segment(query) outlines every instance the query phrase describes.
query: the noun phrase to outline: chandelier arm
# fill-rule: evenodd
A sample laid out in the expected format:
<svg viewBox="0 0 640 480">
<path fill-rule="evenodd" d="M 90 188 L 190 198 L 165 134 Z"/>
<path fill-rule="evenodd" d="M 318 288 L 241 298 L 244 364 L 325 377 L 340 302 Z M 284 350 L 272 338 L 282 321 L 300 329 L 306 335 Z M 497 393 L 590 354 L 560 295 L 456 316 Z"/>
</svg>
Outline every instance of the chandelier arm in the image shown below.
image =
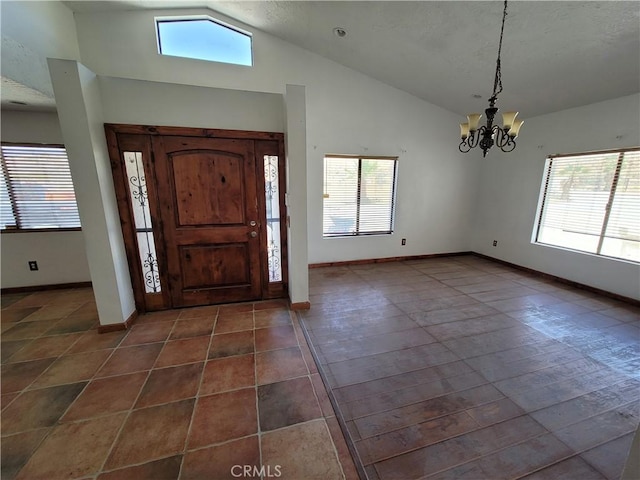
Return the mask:
<svg viewBox="0 0 640 480">
<path fill-rule="evenodd" d="M 459 150 L 463 153 L 468 153 L 471 149 L 476 147 L 478 143 L 479 139 L 478 131 L 473 132 L 469 132 L 468 137 L 463 138 L 459 146 Z"/>
<path fill-rule="evenodd" d="M 499 147 L 505 151 L 511 151 L 514 147 L 509 150 L 504 150 L 504 148 L 508 147 L 512 144 L 515 143 L 513 139 L 506 130 L 494 124 L 494 130 L 493 128 L 494 134 L 495 144 Z"/>
<path fill-rule="evenodd" d="M 484 133 L 485 128 L 484 126 L 480 126 L 478 130 L 474 133 L 470 135 L 468 144 L 473 148 L 477 147 Z"/>
<path fill-rule="evenodd" d="M 508 142 L 501 146 L 500 147 L 501 150 L 506 153 L 513 151 L 516 147 L 516 142 L 511 137 Z"/>
<path fill-rule="evenodd" d="M 463 139 L 459 145 L 459 151 L 462 153 L 468 153 L 471 149 L 472 147 L 467 143 L 466 139 L 467 138 Z"/>
</svg>

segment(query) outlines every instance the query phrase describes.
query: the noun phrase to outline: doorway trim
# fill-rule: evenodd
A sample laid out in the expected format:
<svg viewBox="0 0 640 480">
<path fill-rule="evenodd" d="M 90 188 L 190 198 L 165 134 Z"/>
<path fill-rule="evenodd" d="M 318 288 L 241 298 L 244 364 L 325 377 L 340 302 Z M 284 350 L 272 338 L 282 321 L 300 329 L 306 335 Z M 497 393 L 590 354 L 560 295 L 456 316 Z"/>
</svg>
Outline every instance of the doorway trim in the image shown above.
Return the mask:
<svg viewBox="0 0 640 480">
<path fill-rule="evenodd" d="M 288 262 L 286 193 L 286 165 L 284 151 L 284 134 L 279 132 L 269 132 L 166 126 L 158 126 L 106 123 L 104 126 L 114 182 L 114 186 L 136 306 L 139 312 L 168 309 L 172 307 L 169 289 L 166 251 L 161 226 L 162 219 L 156 189 L 157 181 L 153 167 L 154 155 L 151 139 L 155 136 L 173 136 L 203 138 L 256 140 L 255 155 L 256 159 L 257 199 L 260 216 L 260 223 L 265 227 L 260 229 L 261 241 L 260 257 L 262 284 L 261 297 L 255 300 L 279 298 L 288 298 Z M 164 287 L 158 294 L 145 292 L 144 279 L 140 259 L 133 209 L 130 198 L 128 180 L 124 165 L 124 152 L 133 150 L 142 151 L 144 168 L 147 176 L 147 188 L 151 221 L 156 244 L 159 280 Z M 263 159 L 257 157 L 267 153 L 271 155 L 278 154 L 278 182 L 280 215 L 281 261 L 282 280 L 278 282 L 269 282 L 266 223 L 265 176 Z"/>
</svg>

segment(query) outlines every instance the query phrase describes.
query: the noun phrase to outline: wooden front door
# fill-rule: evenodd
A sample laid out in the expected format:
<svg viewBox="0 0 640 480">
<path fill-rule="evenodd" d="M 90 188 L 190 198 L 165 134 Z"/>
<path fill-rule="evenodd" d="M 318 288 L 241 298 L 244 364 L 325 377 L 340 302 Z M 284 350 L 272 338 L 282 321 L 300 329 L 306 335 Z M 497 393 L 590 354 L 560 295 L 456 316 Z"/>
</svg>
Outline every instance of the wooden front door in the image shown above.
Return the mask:
<svg viewBox="0 0 640 480">
<path fill-rule="evenodd" d="M 114 184 L 136 304 L 139 312 L 191 306 L 287 297 L 287 249 L 283 135 L 279 133 L 107 124 L 105 128 L 114 177 Z"/>
<path fill-rule="evenodd" d="M 257 196 L 254 142 L 250 140 L 159 136 L 153 138 L 153 145 L 162 234 L 165 242 L 168 277 L 173 307 L 179 307 L 258 299 L 261 294 L 260 244 L 261 240 Z"/>
</svg>

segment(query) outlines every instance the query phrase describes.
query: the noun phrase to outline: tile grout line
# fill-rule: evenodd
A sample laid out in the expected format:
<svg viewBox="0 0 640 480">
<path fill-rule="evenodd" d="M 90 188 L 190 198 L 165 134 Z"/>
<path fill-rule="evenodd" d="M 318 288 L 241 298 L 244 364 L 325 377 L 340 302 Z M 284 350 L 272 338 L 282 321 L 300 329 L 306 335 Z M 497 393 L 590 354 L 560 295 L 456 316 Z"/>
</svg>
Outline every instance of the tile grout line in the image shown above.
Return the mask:
<svg viewBox="0 0 640 480">
<path fill-rule="evenodd" d="M 562 363 L 570 363 L 571 361 L 572 360 L 568 360 L 568 361 Z M 465 359 L 464 362 L 465 364 L 469 364 L 468 363 Z M 541 369 L 547 368 L 549 367 L 541 367 Z M 331 294 L 329 293 L 331 292 L 327 292 L 327 295 Z M 515 377 L 519 376 L 521 375 L 515 375 Z M 544 291 L 540 293 L 546 293 Z M 481 375 L 481 374 L 479 371 L 478 373 Z M 494 383 L 492 382 L 487 382 L 490 383 Z M 502 312 L 503 314 L 506 312 Z M 526 372 L 524 373 L 528 373 L 530 372 Z M 474 369 L 473 369 L 474 371 L 476 370 Z M 567 300 L 562 300 L 565 301 Z M 575 352 L 578 353 L 580 352 Z M 483 303 L 482 301 L 481 303 Z M 496 313 L 498 313 L 497 311 Z"/>
<path fill-rule="evenodd" d="M 190 420 L 185 437 L 183 448 L 181 453 L 182 457 L 178 477 L 179 479 L 182 474 L 185 463 L 185 457 L 188 450 L 188 446 L 195 419 L 200 397 L 200 392 L 204 380 L 204 376 L 208 361 L 209 361 L 209 355 L 220 313 L 220 309 L 218 306 L 209 338 L 208 346 L 205 354 L 202 371 L 200 375 L 200 380 L 195 394 L 193 408 Z"/>
<path fill-rule="evenodd" d="M 55 363 L 76 343 L 81 339 L 78 338 L 62 353 L 56 356 L 54 361 L 37 376 L 27 385 L 22 389 L 20 391 L 16 397 L 6 406 L 8 407 L 14 400 L 25 392 L 39 389 L 29 389 L 35 382 L 52 368 L 54 363 Z M 44 338 L 55 336 L 59 335 L 44 335 L 45 331 L 38 336 L 32 339 L 33 340 L 12 355 L 6 360 L 10 360 L 13 355 L 17 354 L 23 349 L 29 346 L 34 340 L 38 340 Z M 46 357 L 42 358 L 38 358 L 30 360 L 26 360 L 22 362 L 7 363 L 3 363 L 3 365 L 11 365 L 19 363 L 24 363 L 33 361 L 44 360 L 48 358 L 55 358 L 53 357 Z M 65 318 L 61 318 L 50 328 L 52 328 L 59 322 Z M 104 362 L 97 368 L 96 373 L 104 364 Z M 95 329 L 91 328 L 82 333 L 84 333 Z M 45 322 L 48 320 L 39 320 Z M 59 334 L 62 335 L 69 335 L 67 334 Z M 106 362 L 110 356 L 105 360 Z M 84 381 L 83 379 L 78 381 Z M 46 386 L 41 388 L 47 388 Z M 83 353 L 88 353 L 86 352 L 80 352 Z M 76 381 L 72 383 L 77 383 Z M 13 393 L 12 391 L 8 393 Z"/>
<path fill-rule="evenodd" d="M 16 396 L 5 408 L 12 404 L 19 397 L 24 393 L 29 392 L 35 392 L 51 388 L 76 384 L 76 383 L 87 382 L 87 383 L 65 410 L 56 422 L 56 423 L 48 427 L 40 427 L 33 429 L 29 429 L 18 432 L 16 432 L 6 435 L 0 435 L 3 437 L 37 430 L 43 428 L 52 428 L 58 425 L 63 425 L 69 423 L 75 423 L 88 419 L 80 419 L 75 421 L 65 422 L 60 423 L 60 421 L 76 402 L 92 381 L 96 379 L 95 375 L 114 353 L 112 352 L 98 368 L 92 377 L 89 379 L 73 381 L 66 383 L 42 386 L 42 387 L 30 389 L 27 387 L 18 392 L 10 392 L 12 393 L 16 393 Z M 102 418 L 113 414 L 95 416 Z M 112 377 L 103 377 L 107 379 Z M 103 378 L 97 378 L 98 381 Z M 116 347 L 113 347 L 114 352 Z M 47 371 L 45 370 L 43 374 Z M 40 377 L 39 375 L 36 379 Z"/>
<path fill-rule="evenodd" d="M 423 370 L 434 370 L 434 372 L 441 367 L 445 365 L 456 364 L 462 364 L 467 370 L 461 373 L 456 373 L 455 375 L 451 375 L 439 377 L 435 377 L 431 380 L 427 381 L 415 382 L 399 388 L 399 390 L 403 390 L 421 385 L 424 385 L 438 381 L 442 379 L 446 380 L 451 378 L 455 378 L 464 375 L 478 373 L 461 360 L 454 360 L 454 361 L 432 366 L 433 367 L 425 367 L 418 370 L 412 370 L 404 373 L 401 375 L 409 374 L 413 375 Z M 372 395 L 380 395 L 389 394 L 396 391 L 396 388 L 377 390 L 367 395 L 355 397 L 351 400 L 346 400 L 341 403 L 347 404 L 356 402 Z M 392 379 L 398 375 L 391 375 L 393 376 L 381 377 L 381 378 L 358 383 L 354 383 L 344 386 L 336 387 L 336 389 L 351 388 L 370 383 L 382 382 L 388 379 Z"/>
<path fill-rule="evenodd" d="M 105 364 L 111 357 L 114 353 L 117 347 L 117 344 L 112 350 L 112 352 L 110 353 L 96 370 L 90 379 L 86 380 L 87 382 L 82 389 L 74 399 L 67 407 L 54 424 L 49 427 L 42 427 L 45 428 L 50 428 L 50 429 L 38 445 L 38 447 L 34 449 L 29 457 L 24 464 L 20 469 L 21 471 L 26 467 L 33 456 L 40 447 L 44 442 L 52 433 L 55 428 L 61 425 L 65 425 L 60 423 L 60 419 L 62 419 L 86 389 L 91 382 L 95 377 L 97 373 Z M 57 360 L 57 359 L 44 371 L 30 384 L 21 391 L 20 394 L 15 397 L 14 400 L 18 398 L 22 393 L 26 392 L 29 386 L 33 385 L 33 383 L 45 373 Z M 126 335 L 119 341 L 122 342 Z M 58 359 L 62 357 L 64 355 L 59 355 Z M 87 330 L 88 331 L 94 330 L 94 328 Z M 74 344 L 80 339 L 78 338 Z M 47 387 L 42 388 L 48 388 L 52 386 Z M 72 382 L 75 383 L 80 383 L 78 382 Z M 70 345 L 69 349 L 72 347 Z M 116 436 L 113 441 L 115 441 Z M 97 329 L 96 332 L 97 334 Z M 112 446 L 113 448 L 113 443 Z M 107 457 L 108 459 L 108 454 Z M 106 463 L 106 458 L 105 461 Z"/>
<path fill-rule="evenodd" d="M 257 370 L 258 356 L 255 332 L 256 328 L 255 317 L 255 305 L 254 303 L 253 318 L 253 341 L 254 371 L 254 382 L 255 400 L 257 437 L 258 443 L 258 458 L 260 469 L 260 477 L 264 480 L 264 473 L 262 469 L 264 466 L 264 461 L 262 444 L 263 438 L 263 433 L 261 429 L 259 399 L 259 395 L 258 374 Z"/>
<path fill-rule="evenodd" d="M 391 408 L 380 410 L 364 415 L 350 417 L 348 421 L 353 421 L 370 416 L 376 415 L 406 407 L 433 400 L 446 396 L 459 393 L 481 387 L 486 385 L 490 385 L 492 383 L 485 379 L 485 383 L 474 385 L 467 388 L 451 390 L 436 396 L 407 403 Z M 435 379 L 435 381 L 416 384 L 396 390 L 394 390 L 378 393 L 382 395 L 393 393 L 403 390 L 408 390 L 418 386 L 424 386 L 440 381 Z M 358 403 L 364 399 L 378 395 L 379 394 L 371 394 L 371 395 L 347 402 L 342 402 L 346 406 L 350 404 Z M 484 379 L 483 375 L 473 371 L 450 377 L 446 377 L 445 380 L 451 379 L 467 375 L 471 373 L 477 373 Z M 501 390 L 500 392 L 504 398 L 509 398 Z M 488 403 L 492 403 L 503 399 L 489 401 Z M 475 408 L 482 405 L 477 405 L 470 408 Z"/>
<path fill-rule="evenodd" d="M 509 397 L 503 396 L 504 397 L 494 400 L 486 401 L 469 407 L 465 407 L 432 417 L 429 418 L 416 424 L 410 424 L 404 425 L 366 436 L 362 435 L 359 429 L 358 430 L 361 438 L 357 441 L 363 441 L 392 433 L 436 420 L 446 418 L 448 416 L 467 412 L 467 410 L 473 409 L 499 401 L 506 399 Z M 523 412 L 516 416 L 528 415 L 528 412 Z M 417 405 L 423 402 L 417 402 L 411 405 Z M 385 412 L 380 412 L 384 413 L 392 411 L 397 409 L 392 409 Z M 468 414 L 474 422 L 476 421 L 472 416 Z M 373 414 L 369 416 L 374 416 L 378 414 Z M 366 418 L 366 416 L 356 419 Z M 349 420 L 352 421 L 355 423 L 355 420 Z"/>
<path fill-rule="evenodd" d="M 446 472 L 467 464 L 481 460 L 483 458 L 491 456 L 515 446 L 521 445 L 529 441 L 537 439 L 546 435 L 553 435 L 552 433 L 547 431 L 546 433 L 541 433 L 523 440 L 489 452 L 485 454 L 478 455 L 466 461 L 460 462 L 448 467 L 430 473 L 420 478 L 427 479 L 441 473 Z M 574 453 L 563 456 L 559 459 L 546 464 L 540 469 L 529 471 L 521 475 L 514 477 L 508 477 L 513 480 L 524 477 L 542 469 L 547 468 L 555 464 L 577 455 Z M 564 445 L 565 444 L 554 436 L 556 439 Z"/>
<path fill-rule="evenodd" d="M 135 406 L 139 400 L 144 390 L 144 388 L 150 377 L 154 367 L 169 337 L 171 332 L 175 326 L 177 318 L 173 320 L 174 324 L 166 338 L 163 342 L 163 346 L 158 353 L 152 365 L 148 371 L 145 379 L 142 383 L 139 391 L 131 406 L 126 412 L 125 417 L 120 427 L 111 444 L 108 452 L 101 466 L 96 475 L 98 475 L 106 471 L 111 471 L 109 470 L 105 470 L 105 466 L 113 453 L 116 445 L 120 439 L 125 426 L 135 409 Z M 132 329 L 122 338 L 121 343 L 125 340 L 133 329 Z M 127 466 L 122 466 L 119 468 L 124 468 Z M 114 348 L 115 353 L 116 348 Z"/>
<path fill-rule="evenodd" d="M 307 369 L 307 374 L 313 395 L 316 400 L 325 429 L 331 440 L 331 447 L 340 468 L 340 472 L 342 473 L 342 480 L 346 479 L 346 475 L 343 467 L 335 440 L 327 422 L 327 418 L 322 410 L 318 393 L 311 377 L 312 374 L 306 356 L 302 354 L 302 358 Z M 302 349 L 301 342 L 302 340 L 311 353 L 311 349 L 303 332 L 301 341 L 296 325 L 296 321 L 299 328 L 302 329 L 300 325 L 300 321 L 297 316 L 295 316 L 293 312 L 289 311 L 289 316 L 293 325 L 293 331 L 298 342 L 298 347 L 302 353 Z M 328 399 L 329 395 L 323 382 L 322 384 Z M 331 404 L 331 400 L 329 402 L 335 418 L 336 413 Z M 322 383 L 322 378 L 318 372 L 318 374 Z M 318 369 L 317 364 L 315 369 Z"/>
<path fill-rule="evenodd" d="M 524 282 L 528 279 L 524 277 L 517 276 L 511 273 L 507 270 L 494 270 L 492 274 L 498 275 L 500 276 L 504 276 L 504 280 L 511 282 L 518 283 L 525 287 L 530 288 L 537 290 L 535 285 L 528 285 Z M 582 394 L 577 397 L 572 397 L 571 399 L 565 400 L 562 402 L 557 402 L 550 405 L 551 406 L 556 405 L 560 403 L 569 402 L 575 399 L 589 394 L 601 390 L 605 390 L 609 388 L 613 388 L 613 385 L 619 385 L 623 384 L 628 380 L 622 379 L 621 380 L 617 380 L 611 385 L 603 383 L 598 389 L 591 391 L 585 394 Z M 560 295 L 560 293 L 554 291 L 550 291 L 545 285 L 541 285 L 539 290 L 540 294 L 546 294 L 554 296 L 563 302 L 568 304 L 572 303 L 578 305 L 577 301 L 581 299 L 567 300 L 566 298 L 562 298 L 563 295 Z M 608 309 L 614 308 L 615 305 L 611 305 L 601 304 L 599 306 L 595 305 L 595 299 L 591 304 L 584 306 L 588 309 L 585 314 L 593 314 L 603 310 Z M 375 280 L 379 277 L 373 276 L 361 275 L 355 274 L 363 282 L 367 282 L 371 285 L 373 290 L 375 290 L 375 288 L 380 286 L 380 282 Z M 541 372 L 542 371 L 553 366 L 546 367 L 542 366 L 538 366 L 537 370 L 530 372 L 525 372 L 521 374 L 517 374 L 511 377 L 507 377 L 507 379 L 515 378 L 531 373 Z M 602 445 L 608 442 L 613 441 L 609 437 L 605 440 L 598 440 L 599 442 L 597 445 L 583 448 L 581 451 L 583 453 L 594 448 L 598 448 L 598 446 Z M 74 347 L 71 347 L 76 344 L 80 340 L 78 339 L 70 345 L 66 351 L 56 357 L 56 359 L 64 357 L 67 352 Z M 158 356 L 156 359 L 147 376 L 147 380 L 144 382 L 148 381 L 149 376 L 153 371 L 160 370 L 155 368 L 158 363 Z M 18 396 L 26 390 L 24 388 L 23 390 L 16 392 L 16 396 L 12 398 L 10 402 L 5 406 L 6 409 L 9 405 L 13 405 L 13 403 Z M 55 335 L 49 335 L 43 336 L 48 330 L 40 334 L 37 338 L 54 338 L 59 335 L 66 335 L 62 333 Z M 209 342 L 207 352 L 207 358 L 205 358 L 204 364 L 206 367 L 206 363 L 208 360 L 208 356 L 212 343 L 213 331 L 210 338 L 209 337 Z M 255 327 L 256 323 L 255 316 L 255 306 L 254 304 L 253 315 L 254 327 L 253 331 L 254 345 L 254 351 L 255 349 Z M 303 356 L 303 360 L 307 368 L 309 378 L 311 375 L 307 356 Z M 619 407 L 612 407 L 605 411 L 606 412 L 601 412 L 595 415 L 591 415 L 589 418 L 611 411 L 615 411 L 614 410 Z M 257 390 L 257 367 L 254 361 L 254 380 L 256 380 L 256 392 Z M 298 347 L 301 348 L 300 339 L 299 341 L 300 332 L 294 330 L 295 332 L 298 343 Z M 463 364 L 467 365 L 474 360 L 471 359 L 463 359 L 465 360 L 460 360 Z M 534 466 L 530 467 L 532 470 L 534 467 L 537 471 L 548 467 L 548 465 L 544 465 L 546 466 L 540 467 Z M 568 360 L 570 361 L 563 360 L 561 365 L 569 364 L 577 360 Z M 73 403 L 67 409 L 67 410 L 74 405 L 78 397 L 84 392 L 84 388 L 83 391 L 75 398 Z M 559 342 L 567 347 L 565 348 L 570 348 L 573 350 L 578 350 L 571 346 L 572 345 L 567 345 L 561 342 Z M 629 434 L 619 434 L 618 432 L 616 440 L 625 436 Z M 583 419 L 576 421 L 571 424 L 561 427 L 565 428 L 576 423 L 579 423 Z M 514 319 L 520 322 L 525 326 L 530 327 L 530 325 L 523 322 L 517 318 Z M 530 415 L 530 414 L 548 407 L 544 407 L 531 412 L 526 413 L 526 415 Z M 501 314 L 505 314 L 511 317 L 510 312 L 497 312 L 496 314 L 500 313 Z M 576 378 L 577 380 L 581 376 L 577 374 L 570 377 L 571 379 Z M 114 352 L 112 351 L 105 361 L 105 363 L 110 359 Z M 163 341 L 163 347 L 165 347 L 169 340 L 168 338 Z M 87 419 L 82 419 L 69 423 L 78 423 L 83 421 Z M 112 445 L 107 457 L 111 455 L 114 445 Z M 314 393 L 317 402 L 318 400 L 318 396 L 316 391 L 314 387 Z M 420 272 L 420 274 L 429 277 L 430 275 L 424 272 Z M 192 412 L 191 422 L 190 423 L 189 428 L 191 428 L 191 424 L 193 421 L 193 417 L 194 413 Z M 497 352 L 488 352 L 487 356 L 495 354 Z M 625 403 L 625 405 L 629 405 L 633 404 L 633 400 L 629 402 Z M 627 322 L 621 320 L 617 320 L 623 325 Z M 121 435 L 121 430 L 116 434 L 116 438 Z M 555 460 L 552 462 L 558 463 L 563 460 Z M 465 263 L 461 261 L 460 265 L 464 267 Z M 474 372 L 481 376 L 483 376 L 481 372 Z M 470 267 L 476 263 L 469 262 Z M 199 396 L 197 391 L 196 393 L 196 401 Z M 202 384 L 203 379 L 201 375 L 200 384 Z M 559 354 L 560 358 L 564 358 L 564 355 Z M 98 418 L 102 418 L 108 415 L 102 415 Z M 539 343 L 535 341 L 534 345 L 539 345 Z M 138 401 L 141 393 L 139 392 L 137 401 Z M 328 296 L 332 293 L 329 291 L 326 296 Z M 552 431 L 551 434 L 555 439 L 555 433 L 554 435 Z M 432 275 L 434 270 L 429 270 Z M 586 303 L 588 299 L 586 300 L 580 300 Z M 524 342 L 528 337 L 524 336 Z M 30 343 L 35 339 L 29 339 Z M 175 365 L 171 365 L 167 367 L 175 367 Z M 49 371 L 50 365 L 45 371 Z M 37 381 L 37 378 L 42 378 L 39 376 L 33 381 Z M 100 474 L 100 472 L 93 475 L 96 476 Z M 526 347 L 530 346 L 530 344 L 525 344 Z M 606 364 L 603 364 L 603 368 L 607 366 Z M 172 329 L 175 329 L 175 322 Z M 425 329 L 428 327 L 426 326 L 421 327 Z M 391 305 L 396 305 L 392 301 Z M 483 302 L 479 302 L 485 305 L 487 304 Z M 613 319 L 616 320 L 615 316 L 612 316 Z M 117 349 L 118 347 L 117 345 L 113 350 Z M 258 436 L 262 435 L 261 431 Z M 596 466 L 592 467 L 597 470 Z M 488 382 L 492 384 L 496 382 L 494 382 Z M 558 442 L 563 443 L 559 439 Z M 183 453 L 187 450 L 183 449 Z M 434 474 L 434 472 L 430 472 L 430 474 Z M 102 377 L 105 378 L 112 378 L 110 377 Z M 204 446 L 206 447 L 201 448 L 208 448 L 208 446 Z M 352 315 L 355 313 L 351 311 Z M 90 382 L 93 380 L 91 379 L 88 381 Z M 52 323 L 57 324 L 55 321 Z M 30 323 L 36 323 L 34 322 L 27 322 Z M 587 359 L 592 357 L 588 356 Z M 65 316 L 60 318 L 66 318 Z M 535 327 L 534 330 L 538 330 Z M 537 355 L 543 355 L 542 353 Z M 601 372 L 604 369 L 600 369 Z M 95 375 L 91 378 L 95 378 Z M 140 388 L 144 388 L 144 385 Z M 42 388 L 48 388 L 47 386 Z M 551 453 L 554 450 L 550 450 Z M 478 457 L 482 459 L 482 456 Z M 425 265 L 420 265 L 423 267 Z M 392 289 L 394 287 L 389 287 Z M 37 308 L 42 308 L 41 306 Z M 49 327 L 50 329 L 54 327 Z M 486 331 L 482 333 L 487 333 Z M 195 361 L 191 363 L 196 363 Z M 99 366 L 98 370 L 101 368 Z M 262 457 L 260 461 L 262 462 Z M 519 476 L 523 474 L 518 474 Z M 188 439 L 188 432 L 187 437 L 188 441 Z M 130 411 L 128 415 L 130 415 Z M 126 422 L 126 418 L 124 421 Z M 236 439 L 230 440 L 232 441 Z M 450 287 L 455 288 L 456 287 Z M 443 342 L 437 342 L 442 343 Z M 255 350 L 254 353 L 255 356 Z M 258 413 L 259 416 L 259 410 Z M 434 278 L 436 277 L 431 277 Z M 78 307 L 81 308 L 83 307 Z M 447 323 L 449 322 L 444 322 Z M 122 343 L 122 338 L 121 341 Z M 484 355 L 479 355 L 482 356 Z M 471 357 L 474 358 L 476 357 Z M 203 371 L 204 373 L 204 368 Z M 306 376 L 308 375 L 303 375 Z M 506 379 L 501 379 L 504 380 Z M 256 402 L 257 404 L 257 399 Z M 135 407 L 135 402 L 134 405 Z M 375 412 L 378 413 L 380 412 Z M 94 418 L 96 417 L 91 417 Z M 559 430 L 561 429 L 556 429 Z"/>
<path fill-rule="evenodd" d="M 306 367 L 308 374 L 306 375 L 312 388 L 312 391 L 322 418 L 326 430 L 331 440 L 332 449 L 336 458 L 342 474 L 342 479 L 344 480 L 346 477 L 345 473 L 336 444 L 330 429 L 326 420 L 327 418 L 322 410 L 318 394 L 315 386 L 311 378 L 312 374 L 306 357 L 303 353 L 302 357 Z M 310 352 L 310 348 L 304 335 L 304 333 L 302 340 L 299 337 L 299 333 L 296 327 L 296 321 L 299 328 L 301 329 L 300 323 L 298 318 L 294 313 L 289 310 L 290 319 L 292 323 L 294 334 L 298 343 L 298 347 L 302 354 L 301 340 L 305 342 L 303 343 Z M 335 418 L 335 410 L 333 410 L 333 404 L 331 407 Z M 328 398 L 328 394 L 323 382 L 323 389 L 324 387 Z M 318 367 L 316 364 L 316 370 Z"/>
<path fill-rule="evenodd" d="M 362 480 L 367 480 L 368 476 L 358 451 L 355 447 L 355 443 L 348 429 L 341 410 L 333 392 L 333 388 L 329 384 L 325 377 L 326 373 L 318 361 L 318 354 L 314 345 L 309 339 L 309 333 L 306 327 L 303 316 L 300 312 L 291 312 L 295 314 L 302 333 L 305 337 L 310 353 L 316 364 L 319 375 L 325 388 L 331 404 L 334 411 L 337 422 L 344 437 L 347 448 L 351 457 L 358 476 Z"/>
<path fill-rule="evenodd" d="M 94 378 L 97 373 L 114 353 L 116 348 L 113 348 L 113 350 L 97 368 L 93 375 L 88 379 L 73 381 L 69 383 L 57 384 L 45 386 L 39 388 L 29 389 L 32 385 L 50 369 L 63 355 L 58 356 L 56 360 L 52 363 L 26 387 L 19 392 L 19 394 L 9 403 L 11 404 L 19 397 L 23 394 L 28 392 L 42 390 L 49 388 L 57 387 L 67 385 L 71 385 L 83 382 L 87 382 L 84 386 L 56 421 L 54 424 L 49 427 L 52 431 L 56 427 L 63 424 L 60 421 L 72 407 Z M 48 437 L 51 432 L 50 432 L 45 436 Z M 15 433 L 21 433 L 20 431 Z"/>
</svg>

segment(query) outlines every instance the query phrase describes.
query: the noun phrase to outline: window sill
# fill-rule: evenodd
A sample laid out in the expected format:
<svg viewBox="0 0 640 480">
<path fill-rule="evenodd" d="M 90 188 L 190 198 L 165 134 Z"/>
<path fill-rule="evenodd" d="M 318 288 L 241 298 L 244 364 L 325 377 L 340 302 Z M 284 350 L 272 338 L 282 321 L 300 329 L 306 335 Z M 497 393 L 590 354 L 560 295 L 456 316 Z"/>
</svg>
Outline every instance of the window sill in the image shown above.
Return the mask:
<svg viewBox="0 0 640 480">
<path fill-rule="evenodd" d="M 636 266 L 640 265 L 640 262 L 635 261 L 631 260 L 594 253 L 573 249 L 566 247 L 543 243 L 535 241 L 532 241 L 531 244 L 535 246 L 550 248 L 567 252 L 572 253 L 579 254 L 591 257 L 620 262 Z"/>
<path fill-rule="evenodd" d="M 51 228 L 29 229 L 1 229 L 0 234 L 5 234 L 26 233 L 33 233 L 56 232 L 67 232 L 82 231 L 81 227 L 76 227 L 72 228 Z"/>
<path fill-rule="evenodd" d="M 392 236 L 393 232 L 389 233 L 365 233 L 349 235 L 350 234 L 342 235 L 323 235 L 322 239 L 334 239 L 357 238 L 380 237 L 385 237 Z"/>
</svg>

